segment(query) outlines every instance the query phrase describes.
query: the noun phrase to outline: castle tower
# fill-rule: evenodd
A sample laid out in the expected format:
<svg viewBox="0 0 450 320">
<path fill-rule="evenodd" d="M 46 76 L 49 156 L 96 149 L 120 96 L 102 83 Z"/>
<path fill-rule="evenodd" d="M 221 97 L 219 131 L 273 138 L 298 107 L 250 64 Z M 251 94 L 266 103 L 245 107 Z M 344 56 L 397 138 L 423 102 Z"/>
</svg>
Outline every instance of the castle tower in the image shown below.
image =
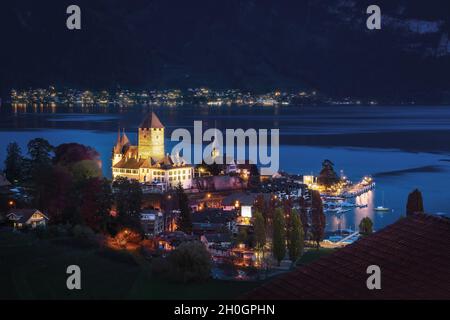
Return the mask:
<svg viewBox="0 0 450 320">
<path fill-rule="evenodd" d="M 119 129 L 118 134 L 117 141 L 113 149 L 113 156 L 112 163 L 113 167 L 115 165 L 122 160 L 124 154 L 125 148 L 129 146 L 130 142 L 127 136 L 124 131 L 121 136 L 120 130 Z"/>
<path fill-rule="evenodd" d="M 163 159 L 165 154 L 164 141 L 164 127 L 154 112 L 152 112 L 145 117 L 143 121 L 139 127 L 138 138 L 138 149 L 139 157 L 146 159 L 150 157 L 158 161 Z"/>
</svg>

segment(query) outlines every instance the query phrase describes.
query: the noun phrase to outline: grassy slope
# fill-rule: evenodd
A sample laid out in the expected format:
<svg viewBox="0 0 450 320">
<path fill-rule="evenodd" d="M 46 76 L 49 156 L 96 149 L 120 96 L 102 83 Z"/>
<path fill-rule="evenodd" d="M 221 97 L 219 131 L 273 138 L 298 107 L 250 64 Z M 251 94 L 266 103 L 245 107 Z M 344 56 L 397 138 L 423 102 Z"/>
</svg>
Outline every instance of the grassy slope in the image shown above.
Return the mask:
<svg viewBox="0 0 450 320">
<path fill-rule="evenodd" d="M 0 299 L 232 299 L 260 284 L 258 283 L 242 282 L 210 281 L 200 284 L 191 284 L 187 285 L 172 283 L 151 276 L 149 263 L 139 257 L 134 257 L 126 252 L 119 260 L 112 255 L 107 255 L 94 248 L 79 248 L 65 244 L 56 244 L 49 241 L 36 240 L 33 235 L 23 234 L 12 234 L 0 229 Z M 82 290 L 69 291 L 66 287 L 66 267 L 72 264 L 80 265 L 82 275 Z"/>
</svg>

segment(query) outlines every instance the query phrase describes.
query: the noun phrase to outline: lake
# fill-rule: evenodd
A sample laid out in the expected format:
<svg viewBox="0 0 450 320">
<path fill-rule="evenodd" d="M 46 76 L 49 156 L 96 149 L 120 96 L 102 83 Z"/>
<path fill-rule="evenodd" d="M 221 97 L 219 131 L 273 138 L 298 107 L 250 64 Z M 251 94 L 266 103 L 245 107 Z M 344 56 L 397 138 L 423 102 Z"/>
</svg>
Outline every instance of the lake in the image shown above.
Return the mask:
<svg viewBox="0 0 450 320">
<path fill-rule="evenodd" d="M 196 107 L 192 106 L 162 107 L 135 106 L 126 108 L 115 107 L 44 107 L 36 106 L 18 107 L 3 105 L 0 110 L 0 162 L 4 162 L 6 146 L 10 141 L 17 141 L 24 151 L 29 140 L 38 137 L 46 138 L 54 145 L 70 142 L 76 142 L 94 147 L 102 156 L 104 176 L 111 177 L 110 166 L 111 149 L 116 140 L 118 129 L 123 127 L 134 144 L 137 139 L 136 134 L 137 128 L 145 114 L 153 108 L 166 128 L 166 153 L 176 143 L 169 140 L 171 131 L 177 128 L 192 129 L 194 120 L 202 120 L 204 129 L 216 127 L 220 129 L 231 128 L 280 129 L 280 169 L 292 173 L 302 174 L 319 173 L 323 159 L 333 160 L 337 173 L 341 170 L 352 180 L 356 181 L 365 175 L 373 176 L 377 184 L 376 189 L 358 198 L 358 203 L 369 204 L 367 208 L 355 209 L 341 216 L 327 215 L 327 229 L 355 228 L 363 217 L 368 216 L 374 221 L 375 229 L 379 229 L 397 220 L 405 211 L 407 195 L 415 188 L 419 188 L 423 193 L 426 212 L 439 214 L 450 212 L 450 192 L 448 185 L 450 178 L 450 107 L 418 106 L 345 106 L 299 107 L 292 106 L 274 107 Z M 383 197 L 385 206 L 392 208 L 394 212 L 376 213 L 372 208 L 382 204 Z"/>
</svg>

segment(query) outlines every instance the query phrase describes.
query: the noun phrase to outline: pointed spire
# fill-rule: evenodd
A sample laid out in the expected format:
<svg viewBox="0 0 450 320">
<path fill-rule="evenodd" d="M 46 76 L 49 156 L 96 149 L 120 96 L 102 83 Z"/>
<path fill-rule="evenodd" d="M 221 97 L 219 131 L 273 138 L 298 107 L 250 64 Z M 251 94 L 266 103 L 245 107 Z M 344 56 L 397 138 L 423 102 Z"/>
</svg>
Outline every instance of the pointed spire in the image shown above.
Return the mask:
<svg viewBox="0 0 450 320">
<path fill-rule="evenodd" d="M 140 128 L 164 128 L 163 124 L 161 122 L 155 113 L 152 111 L 151 113 L 147 114 L 143 121 L 139 127 Z"/>
<path fill-rule="evenodd" d="M 114 147 L 114 153 L 118 154 L 121 153 L 122 147 L 123 147 L 121 139 L 120 128 L 118 128 L 118 134 L 116 143 Z"/>
<path fill-rule="evenodd" d="M 121 139 L 120 128 L 119 126 L 118 128 L 118 132 L 116 145 L 120 144 Z"/>
<path fill-rule="evenodd" d="M 125 132 L 125 130 L 123 127 L 123 131 L 121 141 L 122 146 L 128 145 L 130 142 Z"/>
</svg>

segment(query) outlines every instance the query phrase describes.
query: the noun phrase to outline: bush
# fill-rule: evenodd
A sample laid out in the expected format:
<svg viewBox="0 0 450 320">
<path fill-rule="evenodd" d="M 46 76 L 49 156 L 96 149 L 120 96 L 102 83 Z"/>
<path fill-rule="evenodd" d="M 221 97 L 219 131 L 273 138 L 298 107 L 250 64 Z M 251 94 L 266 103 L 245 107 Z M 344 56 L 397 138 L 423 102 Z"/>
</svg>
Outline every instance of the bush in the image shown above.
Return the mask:
<svg viewBox="0 0 450 320">
<path fill-rule="evenodd" d="M 170 268 L 168 260 L 165 258 L 159 257 L 154 259 L 153 258 L 151 268 L 152 274 L 157 275 L 162 275 L 166 273 L 169 269 Z"/>
<path fill-rule="evenodd" d="M 211 256 L 203 244 L 200 241 L 184 242 L 168 256 L 169 267 L 168 278 L 171 280 L 184 283 L 191 282 L 203 281 L 209 278 L 211 273 Z"/>
<path fill-rule="evenodd" d="M 34 229 L 32 229 L 36 234 L 36 236 L 40 239 L 50 239 L 67 236 L 69 232 L 68 231 L 67 227 L 63 225 L 50 225 L 48 226 L 39 226 Z"/>
<path fill-rule="evenodd" d="M 93 239 L 95 234 L 93 230 L 90 228 L 86 226 L 79 225 L 75 225 L 72 230 L 72 234 L 75 238 L 82 239 Z"/>
</svg>

